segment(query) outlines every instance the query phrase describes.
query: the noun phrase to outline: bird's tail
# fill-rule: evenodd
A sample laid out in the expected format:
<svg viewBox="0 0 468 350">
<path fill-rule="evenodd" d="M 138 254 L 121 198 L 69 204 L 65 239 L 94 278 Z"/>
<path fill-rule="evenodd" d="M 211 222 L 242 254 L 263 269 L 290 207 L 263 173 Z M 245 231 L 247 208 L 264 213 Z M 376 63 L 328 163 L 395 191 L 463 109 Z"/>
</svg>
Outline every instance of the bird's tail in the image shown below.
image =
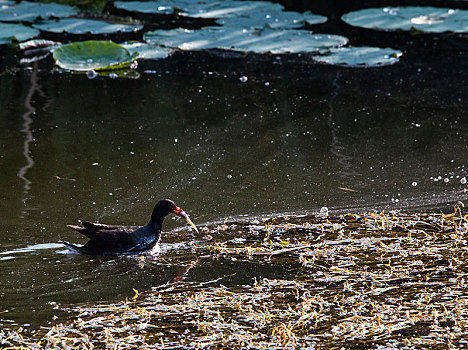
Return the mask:
<svg viewBox="0 0 468 350">
<path fill-rule="evenodd" d="M 82 254 L 82 247 L 65 241 L 59 241 L 59 243 L 63 244 L 65 247 L 74 252 Z"/>
</svg>

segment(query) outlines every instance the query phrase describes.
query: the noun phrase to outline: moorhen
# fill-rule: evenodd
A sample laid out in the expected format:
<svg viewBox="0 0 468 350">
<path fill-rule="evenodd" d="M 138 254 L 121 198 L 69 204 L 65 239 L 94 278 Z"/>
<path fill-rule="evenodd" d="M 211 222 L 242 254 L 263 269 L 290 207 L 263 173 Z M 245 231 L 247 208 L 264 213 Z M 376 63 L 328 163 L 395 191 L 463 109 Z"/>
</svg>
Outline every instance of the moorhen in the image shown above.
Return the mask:
<svg viewBox="0 0 468 350">
<path fill-rule="evenodd" d="M 165 199 L 159 201 L 154 207 L 150 221 L 146 226 L 120 226 L 86 222 L 82 222 L 84 227 L 72 225 L 66 225 L 70 228 L 77 231 L 91 239 L 85 245 L 79 246 L 66 242 L 62 242 L 66 247 L 83 254 L 100 255 L 110 255 L 129 254 L 141 252 L 152 248 L 160 241 L 161 232 L 163 221 L 166 215 L 173 213 L 184 218 L 198 233 L 198 230 L 184 211 L 176 206 L 174 202 L 170 200 Z"/>
</svg>

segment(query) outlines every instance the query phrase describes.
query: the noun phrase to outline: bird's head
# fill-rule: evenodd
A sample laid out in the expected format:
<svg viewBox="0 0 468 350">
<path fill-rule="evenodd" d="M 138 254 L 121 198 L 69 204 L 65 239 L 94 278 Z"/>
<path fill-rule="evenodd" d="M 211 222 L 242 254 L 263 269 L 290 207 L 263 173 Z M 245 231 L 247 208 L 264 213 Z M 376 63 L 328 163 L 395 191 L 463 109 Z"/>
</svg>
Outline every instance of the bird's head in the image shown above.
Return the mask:
<svg viewBox="0 0 468 350">
<path fill-rule="evenodd" d="M 199 232 L 197 228 L 194 223 L 190 220 L 189 216 L 171 200 L 167 199 L 159 201 L 156 205 L 153 211 L 152 219 L 153 221 L 153 217 L 164 217 L 167 215 L 172 213 L 180 217 L 184 218 L 189 225 L 194 228 L 197 233 Z"/>
</svg>

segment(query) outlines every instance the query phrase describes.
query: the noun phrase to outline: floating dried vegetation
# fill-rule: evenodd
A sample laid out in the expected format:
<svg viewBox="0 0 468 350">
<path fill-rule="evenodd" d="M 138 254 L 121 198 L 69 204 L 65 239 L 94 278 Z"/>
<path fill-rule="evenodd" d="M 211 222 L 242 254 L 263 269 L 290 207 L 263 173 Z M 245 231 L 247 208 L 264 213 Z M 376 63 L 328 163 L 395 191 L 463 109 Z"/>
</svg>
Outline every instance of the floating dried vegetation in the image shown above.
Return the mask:
<svg viewBox="0 0 468 350">
<path fill-rule="evenodd" d="M 19 349 L 108 348 L 116 349 L 159 348 L 325 348 L 375 348 L 396 349 L 427 348 L 440 349 L 465 347 L 468 341 L 467 324 L 467 248 L 468 216 L 463 216 L 461 204 L 454 213 L 437 215 L 376 212 L 359 215 L 351 214 L 334 217 L 316 216 L 268 219 L 252 223 L 229 223 L 205 229 L 207 242 L 195 242 L 187 251 L 187 255 L 197 259 L 186 271 L 185 278 L 142 292 L 136 291 L 133 297 L 118 303 L 96 305 L 60 306 L 72 316 L 64 320 L 57 319 L 54 326 L 41 329 L 32 334 L 21 330 L 0 332 L 0 346 Z M 278 278 L 250 276 L 250 283 L 242 283 L 236 278 L 242 265 L 235 265 L 232 274 L 219 276 L 213 271 L 211 280 L 197 281 L 190 274 L 190 269 L 201 268 L 226 261 L 237 262 L 244 261 L 258 266 L 267 264 L 271 270 L 288 271 Z M 135 262 L 145 269 L 144 258 Z"/>
</svg>

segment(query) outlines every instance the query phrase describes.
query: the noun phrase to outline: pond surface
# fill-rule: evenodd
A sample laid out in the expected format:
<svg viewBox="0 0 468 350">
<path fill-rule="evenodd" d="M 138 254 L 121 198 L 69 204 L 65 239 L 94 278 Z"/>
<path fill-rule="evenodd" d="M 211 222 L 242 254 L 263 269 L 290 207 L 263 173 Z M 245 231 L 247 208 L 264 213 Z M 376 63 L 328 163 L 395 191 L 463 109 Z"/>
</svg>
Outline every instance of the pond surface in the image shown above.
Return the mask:
<svg viewBox="0 0 468 350">
<path fill-rule="evenodd" d="M 232 285 L 252 284 L 256 277 L 287 278 L 290 270 L 267 264 L 253 264 L 234 260 L 190 270 L 188 261 L 178 261 L 178 250 L 186 251 L 190 244 L 207 241 L 218 223 L 240 221 L 254 225 L 257 219 L 285 215 L 296 216 L 315 213 L 325 206 L 333 213 L 399 209 L 411 212 L 451 212 L 458 201 L 465 201 L 468 195 L 465 191 L 468 162 L 468 96 L 466 35 L 422 35 L 375 33 L 354 29 L 346 34 L 354 44 L 392 43 L 405 53 L 400 63 L 387 67 L 360 69 L 315 65 L 307 55 L 268 56 L 254 55 L 224 55 L 210 52 L 178 53 L 165 60 L 144 62 L 138 67 L 139 79 L 89 78 L 85 75 L 53 71 L 51 61 L 15 68 L 7 53 L 3 55 L 0 79 L 0 193 L 0 327 L 14 330 L 20 325 L 34 329 L 52 323 L 52 318 L 65 312 L 56 306 L 122 300 L 133 295 L 133 288 L 141 292 L 174 280 L 203 281 L 233 273 Z M 155 203 L 162 198 L 170 198 L 186 211 L 203 232 L 196 237 L 183 222 L 172 217 L 167 219 L 160 251 L 147 255 L 145 268 L 141 270 L 137 257 L 93 257 L 70 254 L 57 242 L 61 240 L 84 244 L 85 239 L 65 226 L 83 220 L 122 224 L 146 224 Z"/>
</svg>

